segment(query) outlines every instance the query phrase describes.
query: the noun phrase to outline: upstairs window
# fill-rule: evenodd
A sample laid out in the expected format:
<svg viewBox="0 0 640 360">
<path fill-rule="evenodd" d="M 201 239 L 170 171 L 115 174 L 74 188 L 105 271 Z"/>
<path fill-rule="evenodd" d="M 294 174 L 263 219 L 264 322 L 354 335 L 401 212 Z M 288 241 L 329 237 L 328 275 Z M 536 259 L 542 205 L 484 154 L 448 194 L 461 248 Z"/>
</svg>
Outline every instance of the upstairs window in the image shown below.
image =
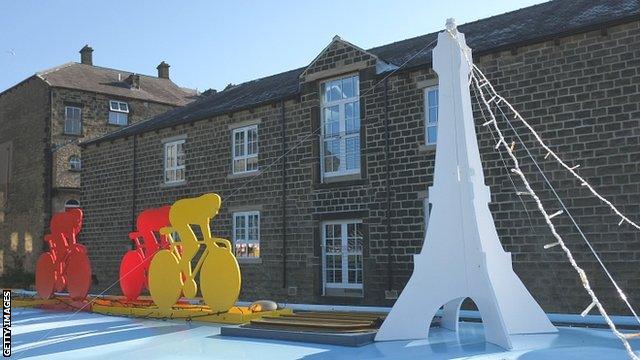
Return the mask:
<svg viewBox="0 0 640 360">
<path fill-rule="evenodd" d="M 107 123 L 117 125 L 128 125 L 128 120 L 129 108 L 127 103 L 125 102 L 111 100 L 109 103 L 110 104 L 109 119 Z"/>
<path fill-rule="evenodd" d="M 80 157 L 76 155 L 72 155 L 69 159 L 69 169 L 72 171 L 80 171 L 81 169 L 81 161 Z"/>
<path fill-rule="evenodd" d="M 81 109 L 77 107 L 67 106 L 65 108 L 65 116 L 64 133 L 72 135 L 81 135 Z"/>
<path fill-rule="evenodd" d="M 236 257 L 241 258 L 259 258 L 260 254 L 260 213 L 257 211 L 252 211 L 250 212 L 237 212 L 233 214 L 233 236 L 235 252 Z"/>
<path fill-rule="evenodd" d="M 258 170 L 258 130 L 257 125 L 254 125 L 233 130 L 232 157 L 232 168 L 234 174 L 252 172 Z"/>
<path fill-rule="evenodd" d="M 435 145 L 437 141 L 437 134 L 438 112 L 438 87 L 436 86 L 426 88 L 424 92 L 425 112 L 425 139 L 426 145 Z"/>
<path fill-rule="evenodd" d="M 360 114 L 359 91 L 359 77 L 355 75 L 327 81 L 321 84 L 321 114 L 322 118 L 321 161 L 324 176 L 333 176 L 360 173 Z"/>
<path fill-rule="evenodd" d="M 172 183 L 177 183 L 185 181 L 185 160 L 186 156 L 184 150 L 184 140 L 175 141 L 166 143 L 164 147 L 164 173 L 165 183 L 169 184 Z"/>
</svg>

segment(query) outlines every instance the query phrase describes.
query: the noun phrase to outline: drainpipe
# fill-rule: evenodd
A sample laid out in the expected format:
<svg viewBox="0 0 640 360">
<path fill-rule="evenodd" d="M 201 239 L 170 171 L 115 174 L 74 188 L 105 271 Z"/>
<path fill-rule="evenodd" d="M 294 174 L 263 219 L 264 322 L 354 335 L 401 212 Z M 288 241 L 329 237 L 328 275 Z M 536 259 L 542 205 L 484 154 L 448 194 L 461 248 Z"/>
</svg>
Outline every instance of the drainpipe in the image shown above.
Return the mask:
<svg viewBox="0 0 640 360">
<path fill-rule="evenodd" d="M 391 232 L 391 200 L 390 169 L 390 143 L 388 109 L 388 78 L 385 78 L 384 85 L 384 107 L 385 129 L 385 153 L 386 183 L 387 209 L 386 213 L 387 245 L 387 278 L 388 282 L 387 286 L 387 290 L 392 290 L 393 281 L 392 262 L 392 255 Z"/>
<path fill-rule="evenodd" d="M 53 211 L 53 203 L 52 205 L 53 198 L 54 176 L 53 151 L 52 127 L 53 115 L 53 90 L 49 86 L 49 97 L 48 101 L 49 113 L 46 122 L 46 131 L 45 152 L 44 157 L 46 173 L 45 177 L 44 196 L 44 202 L 45 200 L 44 209 L 45 213 L 43 219 L 43 229 L 42 236 L 48 233 L 49 224 Z"/>
<path fill-rule="evenodd" d="M 286 239 L 287 233 L 286 214 L 287 216 L 286 207 L 286 154 L 287 150 L 286 143 L 286 133 L 285 110 L 285 102 L 284 98 L 281 102 L 281 118 L 282 140 L 282 200 L 281 198 L 282 206 L 282 259 L 283 269 L 282 267 L 283 275 L 283 288 L 287 289 L 287 259 L 286 261 L 287 253 L 287 244 Z"/>
<path fill-rule="evenodd" d="M 132 231 L 135 231 L 136 220 L 135 216 L 136 214 L 137 180 L 136 168 L 137 154 L 137 137 L 134 133 L 132 140 L 132 193 L 131 200 L 132 198 L 131 207 L 131 227 Z"/>
</svg>

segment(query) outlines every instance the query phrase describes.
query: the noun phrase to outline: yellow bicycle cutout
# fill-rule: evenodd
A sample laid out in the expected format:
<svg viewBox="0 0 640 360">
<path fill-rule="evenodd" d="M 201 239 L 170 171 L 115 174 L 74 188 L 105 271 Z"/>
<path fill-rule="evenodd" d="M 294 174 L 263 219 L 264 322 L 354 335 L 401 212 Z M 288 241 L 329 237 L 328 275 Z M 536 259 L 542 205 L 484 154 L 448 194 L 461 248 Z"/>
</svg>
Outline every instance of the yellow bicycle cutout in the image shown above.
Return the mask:
<svg viewBox="0 0 640 360">
<path fill-rule="evenodd" d="M 221 206 L 221 198 L 218 194 L 211 193 L 195 198 L 189 198 L 176 201 L 171 207 L 169 214 L 171 227 L 162 228 L 160 232 L 168 236 L 170 248 L 156 252 L 149 267 L 149 290 L 154 303 L 162 310 L 170 310 L 180 297 L 182 292 L 187 299 L 195 297 L 198 287 L 195 278 L 200 273 L 199 283 L 205 303 L 213 312 L 227 312 L 235 303 L 239 295 L 241 283 L 240 269 L 232 249 L 231 242 L 225 239 L 212 237 L 210 229 L 210 220 L 217 215 Z M 191 261 L 202 245 L 206 247 L 192 271 Z M 198 241 L 191 224 L 198 225 L 204 239 Z M 174 232 L 178 234 L 178 241 L 171 236 Z"/>
</svg>

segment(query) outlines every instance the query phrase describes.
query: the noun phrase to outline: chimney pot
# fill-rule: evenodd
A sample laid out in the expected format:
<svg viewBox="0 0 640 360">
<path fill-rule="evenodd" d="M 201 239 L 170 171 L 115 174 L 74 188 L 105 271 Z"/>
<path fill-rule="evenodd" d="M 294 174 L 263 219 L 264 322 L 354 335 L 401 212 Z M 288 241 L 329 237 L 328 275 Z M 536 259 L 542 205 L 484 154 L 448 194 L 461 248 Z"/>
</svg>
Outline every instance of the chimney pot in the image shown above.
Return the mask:
<svg viewBox="0 0 640 360">
<path fill-rule="evenodd" d="M 84 64 L 89 65 L 93 65 L 92 56 L 93 49 L 88 45 L 85 45 L 79 52 L 81 55 L 81 63 Z"/>
<path fill-rule="evenodd" d="M 169 67 L 171 66 L 164 61 L 162 61 L 157 67 L 158 73 L 158 77 L 161 78 L 169 79 Z"/>
</svg>

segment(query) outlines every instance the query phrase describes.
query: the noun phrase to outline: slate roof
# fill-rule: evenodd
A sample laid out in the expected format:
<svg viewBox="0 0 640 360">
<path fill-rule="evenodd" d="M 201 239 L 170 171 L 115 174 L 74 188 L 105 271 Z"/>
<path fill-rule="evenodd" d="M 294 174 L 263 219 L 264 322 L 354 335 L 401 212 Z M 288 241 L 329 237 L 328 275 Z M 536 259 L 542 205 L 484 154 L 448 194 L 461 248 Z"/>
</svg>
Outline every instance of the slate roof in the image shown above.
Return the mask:
<svg viewBox="0 0 640 360">
<path fill-rule="evenodd" d="M 552 38 L 594 29 L 606 24 L 637 20 L 640 15 L 640 0 L 556 0 L 490 17 L 458 26 L 459 31 L 465 33 L 467 43 L 477 55 L 511 48 Z M 223 91 L 210 95 L 183 107 L 174 109 L 150 119 L 118 130 L 99 138 L 86 142 L 86 144 L 109 140 L 215 116 L 278 100 L 294 97 L 299 94 L 298 76 L 307 68 L 303 67 L 241 84 Z M 431 47 L 425 50 L 425 46 L 437 38 L 437 32 L 424 35 L 377 47 L 367 50 L 382 60 L 397 66 L 403 65 L 407 60 L 416 55 L 404 68 L 413 68 L 431 64 Z M 424 49 L 423 53 L 415 55 Z"/>
<path fill-rule="evenodd" d="M 181 88 L 170 80 L 146 75 L 140 75 L 140 89 L 132 89 L 123 81 L 133 73 L 126 71 L 71 62 L 51 69 L 36 73 L 36 76 L 47 82 L 50 86 L 83 90 L 136 99 L 181 106 L 193 101 L 196 97 L 196 91 Z"/>
</svg>

